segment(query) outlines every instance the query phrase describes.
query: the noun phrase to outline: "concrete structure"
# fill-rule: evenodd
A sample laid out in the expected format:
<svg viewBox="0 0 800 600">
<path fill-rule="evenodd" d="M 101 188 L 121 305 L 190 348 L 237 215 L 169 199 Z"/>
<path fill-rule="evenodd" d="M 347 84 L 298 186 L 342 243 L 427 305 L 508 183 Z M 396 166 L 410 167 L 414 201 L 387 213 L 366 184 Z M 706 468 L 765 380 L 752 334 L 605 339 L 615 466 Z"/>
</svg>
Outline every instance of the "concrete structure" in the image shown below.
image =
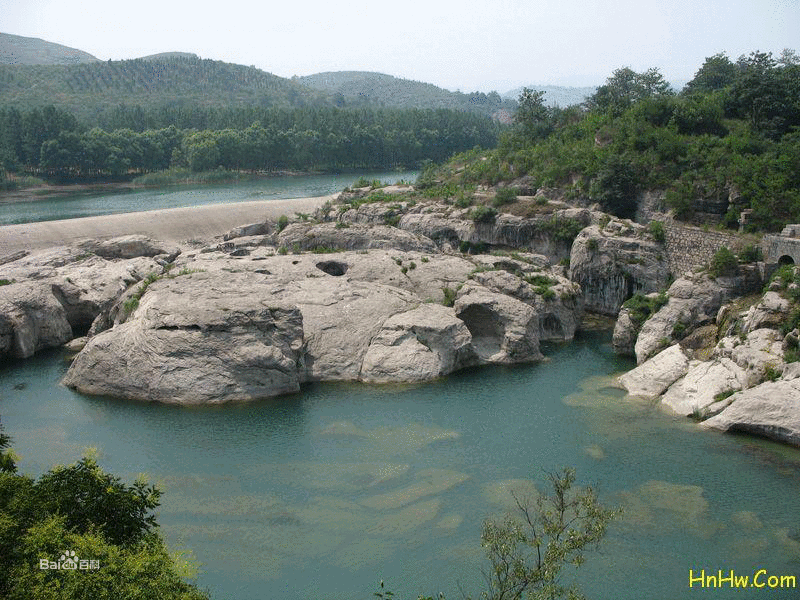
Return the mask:
<svg viewBox="0 0 800 600">
<path fill-rule="evenodd" d="M 800 264 L 800 224 L 790 224 L 785 227 L 779 235 L 765 235 L 762 242 L 762 248 L 764 257 L 764 261 L 768 266 L 788 264 Z"/>
</svg>

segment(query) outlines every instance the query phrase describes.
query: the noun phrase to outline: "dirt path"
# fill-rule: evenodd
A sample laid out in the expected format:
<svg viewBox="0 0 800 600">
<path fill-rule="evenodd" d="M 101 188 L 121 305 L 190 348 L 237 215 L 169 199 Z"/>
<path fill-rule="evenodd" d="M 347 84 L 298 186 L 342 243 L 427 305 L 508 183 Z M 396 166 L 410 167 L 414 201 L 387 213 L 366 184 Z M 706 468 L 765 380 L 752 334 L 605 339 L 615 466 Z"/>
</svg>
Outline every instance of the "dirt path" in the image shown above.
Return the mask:
<svg viewBox="0 0 800 600">
<path fill-rule="evenodd" d="M 275 220 L 282 214 L 290 216 L 297 212 L 311 213 L 327 201 L 335 196 L 232 203 L 168 209 L 63 220 L 0 226 L 0 258 L 22 250 L 32 251 L 55 246 L 70 244 L 80 239 L 90 238 L 103 239 L 136 233 L 167 241 L 182 242 L 192 239 L 210 239 L 240 225 L 262 221 L 268 218 Z"/>
</svg>

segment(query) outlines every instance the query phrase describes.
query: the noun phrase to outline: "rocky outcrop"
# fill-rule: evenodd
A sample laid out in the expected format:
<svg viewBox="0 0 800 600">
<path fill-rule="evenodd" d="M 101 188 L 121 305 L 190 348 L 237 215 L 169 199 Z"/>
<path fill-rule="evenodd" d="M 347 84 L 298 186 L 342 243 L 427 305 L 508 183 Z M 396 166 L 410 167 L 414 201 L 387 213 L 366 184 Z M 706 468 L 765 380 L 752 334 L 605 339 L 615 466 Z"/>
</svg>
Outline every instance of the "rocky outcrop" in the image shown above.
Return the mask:
<svg viewBox="0 0 800 600">
<path fill-rule="evenodd" d="M 292 250 L 319 251 L 373 249 L 395 249 L 405 251 L 436 252 L 437 248 L 431 239 L 393 227 L 384 225 L 369 226 L 365 225 L 350 225 L 346 227 L 337 226 L 332 223 L 292 223 L 277 235 L 276 245 Z"/>
<path fill-rule="evenodd" d="M 473 338 L 464 321 L 456 317 L 454 309 L 431 303 L 427 303 L 409 311 L 397 314 L 384 321 L 380 331 L 371 341 L 363 359 L 359 378 L 364 381 L 377 382 L 406 381 L 420 381 L 429 380 L 478 363 L 478 357 L 472 344 Z"/>
<path fill-rule="evenodd" d="M 646 398 L 654 398 L 659 396 L 674 383 L 685 375 L 689 368 L 689 360 L 679 345 L 673 345 L 658 354 L 648 361 L 619 377 L 619 381 L 629 394 Z"/>
<path fill-rule="evenodd" d="M 131 286 L 151 273 L 161 273 L 164 268 L 162 264 L 176 255 L 176 249 L 140 236 L 127 236 L 116 240 L 101 242 L 87 241 L 75 247 L 56 248 L 40 253 L 23 256 L 0 267 L 0 279 L 11 283 L 0 287 L 0 357 L 26 358 L 43 349 L 57 347 L 72 339 L 87 332 L 95 318 L 109 307 Z M 106 257 L 91 253 L 88 249 L 95 249 Z"/>
<path fill-rule="evenodd" d="M 669 269 L 663 245 L 653 240 L 644 227 L 633 223 L 613 220 L 604 226 L 593 225 L 582 230 L 572 246 L 570 257 L 569 279 L 581 286 L 586 310 L 608 315 L 617 315 L 623 302 L 636 293 L 645 294 L 662 290 L 669 279 Z"/>
<path fill-rule="evenodd" d="M 455 313 L 464 323 L 472 336 L 472 344 L 479 358 L 486 363 L 507 363 L 536 361 L 541 359 L 538 341 L 539 319 L 535 311 L 530 305 L 509 296 L 493 292 L 475 284 L 469 283 L 462 288 L 454 304 Z"/>
<path fill-rule="evenodd" d="M 729 398 L 729 406 L 717 415 L 705 421 L 701 425 L 706 428 L 724 431 L 741 431 L 769 438 L 800 447 L 800 378 L 763 383 L 757 386 L 737 393 Z"/>
<path fill-rule="evenodd" d="M 92 338 L 77 356 L 64 379 L 64 384 L 88 394 L 100 394 L 132 399 L 190 404 L 216 403 L 237 400 L 250 400 L 299 390 L 300 378 L 298 364 L 303 343 L 303 319 L 299 309 L 268 298 L 254 302 L 252 295 L 259 286 L 252 276 L 233 276 L 222 282 L 201 272 L 172 279 L 163 279 L 150 285 L 134 314 L 125 322 Z"/>
<path fill-rule="evenodd" d="M 670 302 L 644 323 L 635 348 L 639 354 L 643 340 L 649 345 L 648 336 L 669 335 L 674 337 L 676 322 L 694 332 L 648 359 L 647 351 L 640 356 L 645 359 L 638 367 L 618 378 L 631 395 L 659 397 L 662 404 L 677 414 L 703 420 L 703 427 L 747 432 L 800 446 L 800 363 L 795 362 L 798 343 L 797 331 L 785 332 L 787 323 L 795 320 L 797 293 L 791 286 L 800 278 L 800 272 L 782 273 L 780 281 L 773 281 L 758 302 L 743 297 L 721 307 L 722 303 L 750 289 L 746 279 L 739 277 L 713 279 L 703 274 L 689 275 L 675 282 L 668 292 Z"/>
<path fill-rule="evenodd" d="M 473 261 L 465 257 L 394 250 L 364 250 L 323 254 L 279 254 L 275 248 L 257 246 L 248 255 L 236 257 L 220 251 L 194 253 L 180 258 L 172 270 L 139 292 L 138 307 L 120 317 L 120 301 L 106 313 L 118 312 L 113 327 L 91 338 L 71 366 L 64 383 L 82 392 L 178 403 L 199 403 L 250 400 L 295 391 L 304 381 L 357 380 L 376 382 L 429 380 L 473 364 L 540 361 L 539 340 L 541 317 L 537 307 L 549 304 L 564 320 L 564 330 L 569 330 L 568 306 L 580 306 L 565 295 L 542 300 L 524 278 L 524 268 L 547 274 L 552 289 L 575 292 L 571 283 L 550 270 L 535 266 L 537 258 L 481 257 Z M 148 357 L 136 363 L 131 357 L 142 354 Z M 509 269 L 490 267 L 492 260 Z"/>
<path fill-rule="evenodd" d="M 675 281 L 667 290 L 668 302 L 644 323 L 639 333 L 635 346 L 635 352 L 638 364 L 642 363 L 665 346 L 698 326 L 714 322 L 717 314 L 723 303 L 741 294 L 743 289 L 747 289 L 743 277 L 721 277 L 713 279 L 706 273 L 691 273 Z"/>
<path fill-rule="evenodd" d="M 674 413 L 686 416 L 700 414 L 713 403 L 718 395 L 741 389 L 746 382 L 744 370 L 729 359 L 722 358 L 714 361 L 692 361 L 685 376 L 672 385 L 662 397 L 662 403 L 671 408 Z"/>
<path fill-rule="evenodd" d="M 599 218 L 599 214 L 586 209 L 572 208 L 557 210 L 541 216 L 524 217 L 511 214 L 499 214 L 486 222 L 476 222 L 472 217 L 474 208 L 459 208 L 441 203 L 419 203 L 401 202 L 372 202 L 361 204 L 354 208 L 345 209 L 338 216 L 339 223 L 377 225 L 390 223 L 402 230 L 419 235 L 434 241 L 441 250 L 456 250 L 464 244 L 474 247 L 499 248 L 512 248 L 534 252 L 548 256 L 549 262 L 556 263 L 568 257 L 573 239 L 580 227 L 588 225 Z"/>
</svg>

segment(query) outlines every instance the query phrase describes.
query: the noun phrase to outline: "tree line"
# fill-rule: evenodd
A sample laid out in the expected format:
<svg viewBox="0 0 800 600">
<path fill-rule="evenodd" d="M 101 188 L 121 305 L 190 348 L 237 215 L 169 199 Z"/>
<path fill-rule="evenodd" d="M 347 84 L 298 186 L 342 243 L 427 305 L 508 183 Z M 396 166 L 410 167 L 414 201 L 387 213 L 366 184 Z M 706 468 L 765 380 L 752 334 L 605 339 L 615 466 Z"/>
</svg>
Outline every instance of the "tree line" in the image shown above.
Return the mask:
<svg viewBox="0 0 800 600">
<path fill-rule="evenodd" d="M 120 105 L 103 126 L 85 127 L 72 114 L 52 106 L 27 110 L 0 107 L 0 166 L 7 171 L 21 172 L 66 180 L 106 177 L 123 177 L 177 167 L 200 171 L 219 168 L 252 171 L 292 169 L 385 168 L 399 166 L 416 166 L 427 160 L 442 162 L 454 153 L 478 146 L 486 148 L 495 146 L 500 126 L 489 119 L 475 114 L 451 110 L 347 109 L 316 107 L 269 109 L 246 107 L 224 109 L 195 106 L 167 106 L 156 108 Z"/>
</svg>

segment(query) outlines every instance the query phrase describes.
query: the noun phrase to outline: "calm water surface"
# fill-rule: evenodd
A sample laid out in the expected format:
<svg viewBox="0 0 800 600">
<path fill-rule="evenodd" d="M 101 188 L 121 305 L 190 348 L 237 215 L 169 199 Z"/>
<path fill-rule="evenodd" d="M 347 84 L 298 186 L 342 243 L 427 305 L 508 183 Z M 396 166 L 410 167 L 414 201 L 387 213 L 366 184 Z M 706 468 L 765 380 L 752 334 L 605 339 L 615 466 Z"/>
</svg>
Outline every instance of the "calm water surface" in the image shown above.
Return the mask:
<svg viewBox="0 0 800 600">
<path fill-rule="evenodd" d="M 22 472 L 39 473 L 58 463 L 74 462 L 87 446 L 97 447 L 102 467 L 129 480 L 144 471 L 165 490 L 158 518 L 172 548 L 190 548 L 203 567 L 198 583 L 222 599 L 371 598 L 380 578 L 403 599 L 444 591 L 448 598 L 460 598 L 459 586 L 476 598 L 482 589 L 480 535 L 482 519 L 510 508 L 509 488 L 544 487 L 543 472 L 574 465 L 580 483 L 596 485 L 604 503 L 625 506 L 625 514 L 578 575 L 589 598 L 613 600 L 636 599 L 799 598 L 798 590 L 745 590 L 688 588 L 689 569 L 750 574 L 761 568 L 775 575 L 800 575 L 800 452 L 761 441 L 702 431 L 688 421 L 667 416 L 655 406 L 629 400 L 610 385 L 611 374 L 632 366 L 611 354 L 609 331 L 583 334 L 575 343 L 545 347 L 551 360 L 537 365 L 473 369 L 436 382 L 418 386 L 312 385 L 295 395 L 258 403 L 189 409 L 85 397 L 58 385 L 68 365 L 58 350 L 0 370 L 0 411 L 7 432 L 13 436 Z"/>
<path fill-rule="evenodd" d="M 419 173 L 415 171 L 398 172 L 376 172 L 286 176 L 231 183 L 188 186 L 175 186 L 153 189 L 140 189 L 111 194 L 102 192 L 76 194 L 23 202 L 3 202 L 0 193 L 0 225 L 14 224 L 171 208 L 221 203 L 324 196 L 338 192 L 359 179 L 362 175 L 370 180 L 378 179 L 385 183 L 394 183 L 401 180 L 413 182 Z"/>
</svg>

